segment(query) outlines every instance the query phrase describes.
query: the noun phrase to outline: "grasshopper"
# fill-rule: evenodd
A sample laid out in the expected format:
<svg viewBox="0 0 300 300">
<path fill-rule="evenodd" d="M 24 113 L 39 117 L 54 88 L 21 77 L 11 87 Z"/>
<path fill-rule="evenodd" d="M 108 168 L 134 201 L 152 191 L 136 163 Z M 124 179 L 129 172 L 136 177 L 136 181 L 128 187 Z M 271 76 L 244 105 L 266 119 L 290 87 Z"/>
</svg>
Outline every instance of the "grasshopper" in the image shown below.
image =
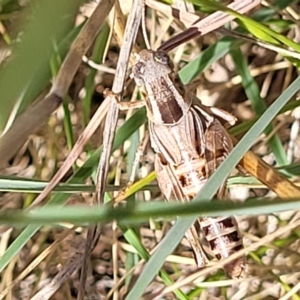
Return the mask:
<svg viewBox="0 0 300 300">
<path fill-rule="evenodd" d="M 228 134 L 220 122 L 224 119 L 228 120 L 228 115 L 220 110 L 203 106 L 192 96 L 187 95 L 184 89 L 173 72 L 168 58 L 164 54 L 159 58 L 161 52 L 152 52 L 146 49 L 140 55 L 139 63 L 144 63 L 143 57 L 152 56 L 152 61 L 157 63 L 159 60 L 162 66 L 165 61 L 165 68 L 164 80 L 172 79 L 172 84 L 167 86 L 172 92 L 178 95 L 174 108 L 178 108 L 174 126 L 182 135 L 178 136 L 182 142 L 186 142 L 186 135 L 181 127 L 189 128 L 192 137 L 197 137 L 186 150 L 179 153 L 185 160 L 196 153 L 198 158 L 195 164 L 195 156 L 190 158 L 190 163 L 176 164 L 179 156 L 174 156 L 173 148 L 161 147 L 160 140 L 153 138 L 162 137 L 154 131 L 163 126 L 165 134 L 171 126 L 170 123 L 162 124 L 150 118 L 154 115 L 150 108 L 156 108 L 153 101 L 147 106 L 150 125 L 154 128 L 151 134 L 152 145 L 157 152 L 156 168 L 161 167 L 158 171 L 158 178 L 162 191 L 169 200 L 177 199 L 181 201 L 189 201 L 197 192 L 190 183 L 196 174 L 199 182 L 202 186 L 211 173 L 208 172 L 213 172 L 230 151 L 232 147 Z M 206 238 L 211 241 L 216 241 L 209 231 L 212 223 L 219 227 L 217 241 L 224 241 L 224 247 L 219 250 L 214 253 L 221 258 L 242 247 L 239 233 L 235 226 L 228 226 L 227 219 L 234 224 L 234 218 L 225 219 L 215 218 L 211 224 L 206 222 L 212 218 L 204 218 L 195 223 L 193 227 L 187 233 L 195 253 L 198 265 L 204 264 L 207 259 L 202 249 L 199 239 L 200 226 L 209 233 Z M 276 171 L 248 152 L 239 164 L 282 197 L 299 195 L 299 189 Z M 114 132 L 116 126 L 119 107 L 116 98 L 109 94 L 107 100 L 111 96 L 110 106 L 107 116 L 103 143 L 104 147 L 99 166 L 97 179 L 96 200 L 102 202 L 108 169 L 108 164 Z M 114 95 L 120 96 L 124 84 L 122 79 L 125 75 L 126 64 L 132 44 L 135 39 L 137 29 L 142 13 L 139 0 L 135 0 L 126 28 L 116 75 L 117 79 L 112 89 Z M 88 256 L 91 249 L 84 254 L 76 253 L 70 260 L 71 270 L 67 265 L 53 281 L 52 292 L 76 270 Z M 213 138 L 210 143 L 200 143 L 202 136 L 202 141 L 206 139 L 206 135 L 213 137 L 212 132 L 220 133 L 227 143 L 227 148 L 224 147 L 224 143 L 220 143 L 221 149 L 224 153 L 220 153 L 219 148 L 215 147 L 212 149 L 217 149 L 216 156 L 212 156 L 213 152 L 207 146 L 219 141 Z M 227 271 L 233 276 L 240 276 L 243 270 L 244 258 L 235 261 L 230 266 L 226 266 Z M 41 201 L 53 188 L 64 174 L 62 170 L 50 183 L 37 200 Z M 100 233 L 97 228 L 92 231 L 85 249 L 93 248 Z M 77 156 L 70 154 L 70 158 L 64 165 L 64 170 L 71 166 Z M 220 199 L 226 196 L 224 184 L 216 196 Z M 180 120 L 180 114 L 185 122 L 191 120 L 199 120 L 190 127 Z M 203 34 L 209 30 L 215 30 L 208 26 L 204 30 L 198 25 L 199 33 Z M 139 84 L 144 85 L 141 74 L 139 79 L 135 76 Z M 228 227 L 237 236 L 237 240 L 232 239 L 234 235 L 228 232 Z M 164 46 L 159 48 L 166 50 L 175 46 Z M 76 145 L 82 147 L 83 143 L 80 138 Z M 190 168 L 188 173 L 184 173 L 184 168 Z M 82 287 L 85 282 L 84 276 L 82 276 Z M 162 156 L 162 150 L 166 152 L 167 156 Z M 154 94 L 148 95 L 149 102 Z M 215 247 L 212 243 L 212 250 L 220 249 Z M 44 293 L 42 297 L 37 299 L 46 299 Z M 138 63 L 134 69 L 138 72 Z M 180 147 L 185 144 L 176 143 Z M 164 90 L 160 95 L 167 94 Z M 154 53 L 159 55 L 154 59 Z M 193 129 L 199 129 L 196 134 Z M 98 118 L 95 114 L 93 121 Z M 192 174 L 191 178 L 185 175 Z M 201 149 L 200 145 L 206 145 Z M 87 127 L 85 133 L 89 131 Z M 198 169 L 198 174 L 194 169 Z M 226 242 L 231 240 L 231 244 Z M 176 194 L 180 197 L 175 198 Z"/>
<path fill-rule="evenodd" d="M 142 50 L 137 57 L 137 62 L 133 69 L 133 76 L 137 84 L 144 87 L 146 91 L 145 104 L 149 121 L 149 129 L 151 145 L 155 152 L 155 169 L 159 186 L 167 201 L 176 200 L 187 202 L 194 198 L 201 189 L 209 177 L 226 157 L 233 147 L 231 139 L 226 130 L 218 119 L 229 120 L 231 124 L 235 123 L 235 118 L 222 110 L 203 106 L 195 96 L 185 90 L 177 74 L 173 70 L 172 62 L 167 54 L 162 51 Z M 202 268 L 208 260 L 201 245 L 201 228 L 212 251 L 218 259 L 223 259 L 242 248 L 242 239 L 237 227 L 234 217 L 212 218 L 204 217 L 200 219 L 185 234 L 193 250 L 197 265 Z M 244 267 L 244 256 L 225 266 L 226 270 L 231 277 L 241 277 Z M 225 182 L 217 194 L 217 198 L 222 200 L 226 195 Z"/>
</svg>

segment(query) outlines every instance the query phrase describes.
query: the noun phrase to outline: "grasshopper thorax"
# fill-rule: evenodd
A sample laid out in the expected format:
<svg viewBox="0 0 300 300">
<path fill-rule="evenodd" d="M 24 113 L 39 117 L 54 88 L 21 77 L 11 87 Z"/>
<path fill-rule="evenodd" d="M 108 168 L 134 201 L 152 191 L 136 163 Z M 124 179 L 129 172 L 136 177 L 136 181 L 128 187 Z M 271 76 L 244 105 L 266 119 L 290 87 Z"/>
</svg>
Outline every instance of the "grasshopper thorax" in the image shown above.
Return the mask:
<svg viewBox="0 0 300 300">
<path fill-rule="evenodd" d="M 170 124 L 170 125 L 178 123 L 189 110 L 192 98 L 185 96 L 186 92 L 178 76 L 173 69 L 173 64 L 168 55 L 162 51 L 142 50 L 137 56 L 137 62 L 133 69 L 133 76 L 137 85 L 142 86 L 145 88 L 147 96 L 146 100 L 146 104 L 148 116 L 151 121 L 158 124 Z"/>
</svg>

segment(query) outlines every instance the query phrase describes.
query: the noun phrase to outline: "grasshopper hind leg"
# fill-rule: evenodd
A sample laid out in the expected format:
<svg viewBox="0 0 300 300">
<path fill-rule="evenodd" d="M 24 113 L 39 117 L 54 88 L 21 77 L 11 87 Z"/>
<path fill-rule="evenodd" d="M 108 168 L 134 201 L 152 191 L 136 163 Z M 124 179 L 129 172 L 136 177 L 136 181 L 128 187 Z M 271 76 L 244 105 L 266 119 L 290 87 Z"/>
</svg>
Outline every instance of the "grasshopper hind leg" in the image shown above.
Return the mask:
<svg viewBox="0 0 300 300">
<path fill-rule="evenodd" d="M 201 231 L 200 225 L 198 219 L 189 229 L 186 233 L 185 235 L 188 240 L 193 252 L 196 263 L 199 268 L 204 267 L 208 262 L 209 261 L 202 247 L 201 242 L 200 229 Z"/>
</svg>

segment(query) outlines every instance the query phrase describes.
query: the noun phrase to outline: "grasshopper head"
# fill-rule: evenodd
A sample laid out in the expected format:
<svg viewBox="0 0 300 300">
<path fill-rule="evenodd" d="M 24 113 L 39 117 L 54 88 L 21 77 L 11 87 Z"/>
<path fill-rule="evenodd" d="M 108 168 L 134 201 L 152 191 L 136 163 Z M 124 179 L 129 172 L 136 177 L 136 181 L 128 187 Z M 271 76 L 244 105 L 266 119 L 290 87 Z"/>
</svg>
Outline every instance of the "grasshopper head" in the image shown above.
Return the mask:
<svg viewBox="0 0 300 300">
<path fill-rule="evenodd" d="M 173 71 L 173 64 L 168 55 L 162 51 L 142 50 L 137 57 L 137 62 L 133 69 L 133 73 L 132 74 L 138 86 L 142 86 L 145 90 L 146 94 L 145 100 L 149 120 L 157 124 L 175 124 L 188 112 L 191 102 L 191 98 L 185 97 L 185 90 L 179 78 L 178 74 Z"/>
<path fill-rule="evenodd" d="M 145 85 L 146 82 L 152 82 L 156 80 L 160 76 L 167 76 L 171 73 L 173 73 L 173 64 L 169 57 L 166 53 L 162 51 L 143 50 L 138 54 L 136 56 L 136 60 L 137 62 L 133 68 L 132 74 L 136 82 L 136 84 L 140 86 Z"/>
</svg>

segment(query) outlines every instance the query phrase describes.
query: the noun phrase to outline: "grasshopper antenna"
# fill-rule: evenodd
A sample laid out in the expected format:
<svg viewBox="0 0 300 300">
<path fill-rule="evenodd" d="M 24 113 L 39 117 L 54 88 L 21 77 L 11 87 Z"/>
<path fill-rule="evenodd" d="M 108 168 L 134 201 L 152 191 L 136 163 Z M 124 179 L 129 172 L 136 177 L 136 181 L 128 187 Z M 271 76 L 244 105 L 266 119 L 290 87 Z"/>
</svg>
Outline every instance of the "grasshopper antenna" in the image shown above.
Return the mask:
<svg viewBox="0 0 300 300">
<path fill-rule="evenodd" d="M 142 25 L 142 32 L 143 36 L 146 46 L 146 47 L 149 51 L 151 49 L 149 40 L 147 35 L 146 26 L 146 5 L 145 0 L 142 0 L 143 7 L 142 16 L 142 21 L 141 19 Z"/>
</svg>

